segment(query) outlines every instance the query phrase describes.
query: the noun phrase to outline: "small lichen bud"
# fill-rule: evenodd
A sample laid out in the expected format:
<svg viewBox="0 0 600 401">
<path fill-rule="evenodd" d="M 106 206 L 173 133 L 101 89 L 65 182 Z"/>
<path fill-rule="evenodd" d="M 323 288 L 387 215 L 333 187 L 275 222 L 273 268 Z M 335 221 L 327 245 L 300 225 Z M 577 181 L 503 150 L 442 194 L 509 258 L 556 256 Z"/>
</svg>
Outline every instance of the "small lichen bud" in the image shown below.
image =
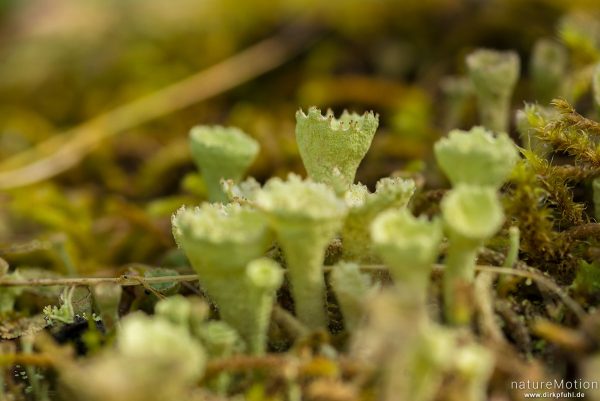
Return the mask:
<svg viewBox="0 0 600 401">
<path fill-rule="evenodd" d="M 223 202 L 227 200 L 221 186 L 221 179 L 230 179 L 238 182 L 243 176 L 256 157 L 259 151 L 259 143 L 238 128 L 217 126 L 195 126 L 190 132 L 190 143 L 192 155 L 195 162 L 200 169 L 208 190 L 209 200 Z"/>
</svg>

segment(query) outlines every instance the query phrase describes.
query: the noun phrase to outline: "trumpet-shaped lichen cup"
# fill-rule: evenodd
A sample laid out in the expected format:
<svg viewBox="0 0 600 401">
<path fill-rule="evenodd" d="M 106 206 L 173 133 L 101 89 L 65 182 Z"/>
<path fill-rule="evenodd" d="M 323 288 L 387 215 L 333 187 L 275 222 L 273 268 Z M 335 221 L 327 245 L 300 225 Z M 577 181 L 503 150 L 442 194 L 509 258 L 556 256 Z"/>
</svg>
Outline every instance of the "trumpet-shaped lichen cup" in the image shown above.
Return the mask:
<svg viewBox="0 0 600 401">
<path fill-rule="evenodd" d="M 494 132 L 507 132 L 510 114 L 510 100 L 520 72 L 520 60 L 518 54 L 512 51 L 504 52 L 486 49 L 478 49 L 467 56 L 466 61 L 467 68 L 474 87 L 477 99 L 481 124 Z"/>
<path fill-rule="evenodd" d="M 468 131 L 454 130 L 449 133 L 448 137 L 440 139 L 433 147 L 438 165 L 448 178 L 453 186 L 463 184 L 485 186 L 500 188 L 510 174 L 518 158 L 518 152 L 514 143 L 507 134 L 503 133 L 496 135 L 482 127 L 475 127 Z"/>
<path fill-rule="evenodd" d="M 559 43 L 553 40 L 545 38 L 540 38 L 534 45 L 529 66 L 529 71 L 536 100 L 541 104 L 547 104 L 554 98 L 561 96 L 562 83 L 567 71 L 569 60 L 569 56 L 566 47 Z"/>
<path fill-rule="evenodd" d="M 347 210 L 343 201 L 338 199 L 333 189 L 326 185 L 308 180 L 303 181 L 298 176 L 290 175 L 286 181 L 276 178 L 270 179 L 256 196 L 256 206 L 265 213 L 284 253 L 292 293 L 298 318 L 311 328 L 324 328 L 327 324 L 325 309 L 325 288 L 323 266 L 325 250 L 341 226 Z"/>
<path fill-rule="evenodd" d="M 339 192 L 344 191 L 353 183 L 357 169 L 369 148 L 378 125 L 378 116 L 372 112 L 368 112 L 362 115 L 345 111 L 337 119 L 330 110 L 323 116 L 318 108 L 311 107 L 306 114 L 300 109 L 296 114 L 296 138 L 302 160 L 310 178 L 317 182 L 329 184 Z"/>
<path fill-rule="evenodd" d="M 406 206 L 415 190 L 415 184 L 413 180 L 397 178 L 383 178 L 377 182 L 375 193 L 370 193 L 366 186 L 359 184 L 353 185 L 345 194 L 345 200 L 349 208 L 341 233 L 343 245 L 342 258 L 347 261 L 370 262 L 374 261 L 374 256 L 371 247 L 370 225 L 375 217 L 383 211 L 392 208 L 400 208 Z"/>
<path fill-rule="evenodd" d="M 402 291 L 411 294 L 424 307 L 425 305 L 432 267 L 439 253 L 439 247 L 442 237 L 442 228 L 439 220 L 429 221 L 424 218 L 416 218 L 406 209 L 400 210 L 389 210 L 382 213 L 376 218 L 371 226 L 371 235 L 376 249 L 385 263 L 389 266 L 390 272 L 397 288 Z"/>
<path fill-rule="evenodd" d="M 195 126 L 190 132 L 190 145 L 193 158 L 200 170 L 205 181 L 210 201 L 226 202 L 227 198 L 221 187 L 221 179 L 230 179 L 238 182 L 243 176 L 256 157 L 259 151 L 259 143 L 238 128 L 217 126 Z"/>
<path fill-rule="evenodd" d="M 264 320 L 264 311 L 259 309 L 261 305 L 255 304 L 257 292 L 262 293 L 263 289 L 254 288 L 255 280 L 247 277 L 247 267 L 250 262 L 262 256 L 272 244 L 272 235 L 262 214 L 251 208 L 234 204 L 224 206 L 219 204 L 205 204 L 194 209 L 182 208 L 174 216 L 172 221 L 174 236 L 178 244 L 184 251 L 199 276 L 199 280 L 209 297 L 217 304 L 222 319 L 236 329 L 254 352 L 259 353 L 264 349 L 258 346 L 256 338 L 263 335 L 257 331 L 257 322 Z"/>
</svg>

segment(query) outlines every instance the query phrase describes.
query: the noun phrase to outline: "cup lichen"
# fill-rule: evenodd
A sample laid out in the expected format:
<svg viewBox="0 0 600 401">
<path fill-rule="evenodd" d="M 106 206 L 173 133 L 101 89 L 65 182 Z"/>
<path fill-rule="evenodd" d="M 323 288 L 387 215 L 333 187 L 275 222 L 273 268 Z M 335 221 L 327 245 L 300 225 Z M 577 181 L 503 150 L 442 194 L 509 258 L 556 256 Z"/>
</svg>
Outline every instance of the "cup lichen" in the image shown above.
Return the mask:
<svg viewBox="0 0 600 401">
<path fill-rule="evenodd" d="M 325 250 L 342 224 L 347 211 L 344 202 L 338 198 L 332 188 L 324 184 L 302 179 L 291 173 L 286 181 L 276 178 L 269 180 L 256 196 L 256 206 L 264 212 L 274 231 L 284 254 L 297 316 L 300 320 L 311 328 L 324 328 L 327 324 L 325 309 L 325 287 L 323 271 L 323 265 Z"/>
<path fill-rule="evenodd" d="M 311 106 L 306 114 L 300 109 L 296 114 L 296 138 L 302 160 L 309 176 L 315 181 L 330 185 L 340 192 L 346 189 L 353 183 L 357 169 L 369 148 L 378 125 L 378 115 L 372 112 L 368 112 L 361 115 L 344 111 L 340 117 L 336 119 L 331 109 L 323 116 L 318 108 Z"/>
<path fill-rule="evenodd" d="M 415 191 L 415 184 L 413 180 L 398 178 L 391 178 L 387 177 L 377 181 L 375 193 L 370 193 L 366 186 L 359 184 L 353 184 L 345 194 L 344 198 L 349 208 L 341 233 L 343 245 L 342 258 L 349 261 L 372 262 L 374 257 L 371 247 L 370 226 L 374 218 L 381 212 L 390 208 L 400 208 L 406 206 Z"/>
<path fill-rule="evenodd" d="M 494 188 L 463 185 L 459 185 L 445 196 L 441 203 L 441 207 L 444 223 L 450 243 L 446 259 L 444 277 L 444 296 L 446 315 L 447 320 L 454 324 L 467 324 L 470 320 L 470 311 L 458 302 L 456 294 L 472 283 L 474 278 L 477 253 L 484 241 L 492 237 L 500 228 L 504 221 L 504 213 L 496 192 Z"/>
<path fill-rule="evenodd" d="M 553 99 L 561 95 L 561 89 L 562 81 L 566 73 L 568 65 L 568 53 L 565 47 L 561 44 L 551 39 L 546 38 L 542 38 L 535 43 L 532 53 L 529 68 L 532 84 L 536 99 L 540 104 L 547 104 Z"/>
<path fill-rule="evenodd" d="M 225 202 L 227 198 L 221 187 L 221 179 L 228 179 L 239 181 L 257 156 L 259 149 L 259 143 L 239 129 L 234 127 L 212 126 L 195 126 L 190 132 L 190 145 L 193 158 L 202 173 L 208 192 L 209 200 L 214 201 Z"/>
<path fill-rule="evenodd" d="M 371 226 L 371 234 L 375 247 L 385 263 L 389 266 L 390 272 L 397 288 L 412 295 L 424 307 L 427 295 L 427 289 L 433 264 L 438 256 L 440 243 L 442 238 L 442 228 L 439 220 L 429 221 L 424 218 L 416 218 L 406 209 L 400 210 L 389 210 L 382 213 L 377 217 Z"/>
<path fill-rule="evenodd" d="M 466 59 L 467 68 L 474 87 L 477 100 L 481 124 L 494 132 L 506 132 L 508 128 L 510 111 L 510 100 L 520 72 L 520 62 L 518 54 L 512 51 L 498 51 L 486 49 L 478 49 L 469 54 Z"/>
<path fill-rule="evenodd" d="M 503 133 L 496 135 L 482 127 L 473 127 L 470 131 L 452 130 L 447 137 L 439 140 L 434 146 L 434 151 L 438 165 L 448 178 L 453 186 L 461 184 L 487 186 L 498 188 L 503 184 L 510 174 L 518 158 L 518 152 L 514 143 L 507 134 Z"/>
<path fill-rule="evenodd" d="M 272 243 L 272 235 L 262 214 L 252 208 L 235 204 L 222 205 L 218 204 L 205 204 L 194 209 L 182 208 L 172 217 L 173 232 L 177 242 L 187 255 L 193 268 L 197 271 L 201 285 L 218 306 L 221 318 L 235 328 L 256 353 L 262 352 L 264 345 L 258 346 L 256 338 L 261 336 L 258 327 L 263 320 L 265 311 L 250 302 L 256 301 L 256 291 L 263 291 L 254 287 L 256 280 L 250 280 L 246 277 L 248 264 L 263 255 Z"/>
</svg>

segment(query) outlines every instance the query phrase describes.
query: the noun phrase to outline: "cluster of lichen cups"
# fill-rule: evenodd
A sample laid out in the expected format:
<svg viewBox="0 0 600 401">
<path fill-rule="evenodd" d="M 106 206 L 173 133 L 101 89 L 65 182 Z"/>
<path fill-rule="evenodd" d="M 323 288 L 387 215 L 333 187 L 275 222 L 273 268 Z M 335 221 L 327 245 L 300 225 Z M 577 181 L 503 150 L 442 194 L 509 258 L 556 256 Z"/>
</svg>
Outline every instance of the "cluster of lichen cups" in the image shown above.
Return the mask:
<svg viewBox="0 0 600 401">
<path fill-rule="evenodd" d="M 378 117 L 372 113 L 361 115 L 345 113 L 337 120 L 330 111 L 324 117 L 316 107 L 306 113 L 298 111 L 296 131 L 297 142 L 309 177 L 305 179 L 291 173 L 286 179 L 272 178 L 262 186 L 252 179 L 239 183 L 255 151 L 252 139 L 241 139 L 242 131 L 226 128 L 195 127 L 190 135 L 198 166 L 210 177 L 205 182 L 215 181 L 219 166 L 211 163 L 220 159 L 235 166 L 235 170 L 223 170 L 219 195 L 228 197 L 230 203 L 207 203 L 195 208 L 183 208 L 173 216 L 173 235 L 197 272 L 202 288 L 218 308 L 221 318 L 238 332 L 251 353 L 264 353 L 269 319 L 276 292 L 283 280 L 283 270 L 272 260 L 264 258 L 267 250 L 277 244 L 281 251 L 297 318 L 311 330 L 324 329 L 328 324 L 324 260 L 327 247 L 338 235 L 342 242 L 341 262 L 332 267 L 331 282 L 348 330 L 358 327 L 365 310 L 364 302 L 374 291 L 370 278 L 361 272 L 359 263 L 383 261 L 388 267 L 397 291 L 401 292 L 427 315 L 425 310 L 432 266 L 438 257 L 444 229 L 450 241 L 444 278 L 444 301 L 447 321 L 456 324 L 469 323 L 470 316 L 462 312 L 453 295 L 473 280 L 476 252 L 483 242 L 497 232 L 504 220 L 496 191 L 508 176 L 517 157 L 516 148 L 506 134 L 495 135 L 478 126 L 469 132 L 454 131 L 436 144 L 435 151 L 438 163 L 454 187 L 442 202 L 443 219 L 415 218 L 406 207 L 416 188 L 412 180 L 389 178 L 380 179 L 373 194 L 362 184 L 353 183 L 356 171 L 370 144 L 378 124 Z M 232 134 L 237 138 L 232 143 L 227 140 Z M 250 146 L 250 151 L 235 148 Z"/>
</svg>

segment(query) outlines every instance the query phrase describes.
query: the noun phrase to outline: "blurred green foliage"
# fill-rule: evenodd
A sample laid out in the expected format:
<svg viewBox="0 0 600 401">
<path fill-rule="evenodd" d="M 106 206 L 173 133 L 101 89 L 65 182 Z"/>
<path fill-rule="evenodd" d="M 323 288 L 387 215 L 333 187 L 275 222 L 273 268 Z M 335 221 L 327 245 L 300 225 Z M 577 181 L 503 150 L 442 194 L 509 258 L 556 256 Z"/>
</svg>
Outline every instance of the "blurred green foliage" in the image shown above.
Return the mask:
<svg viewBox="0 0 600 401">
<path fill-rule="evenodd" d="M 206 196 L 203 181 L 195 172 L 186 143 L 188 128 L 199 123 L 238 126 L 261 142 L 261 154 L 249 173 L 262 181 L 270 176 L 303 171 L 293 135 L 295 109 L 310 106 L 377 110 L 381 116 L 381 128 L 356 179 L 371 186 L 381 177 L 420 160 L 431 160 L 431 145 L 446 129 L 445 103 L 439 83 L 447 76 L 465 73 L 464 56 L 477 46 L 516 50 L 526 62 L 535 40 L 560 34 L 577 55 L 578 65 L 586 65 L 598 47 L 594 25 L 573 23 L 559 18 L 575 9 L 574 20 L 595 11 L 595 1 L 522 0 L 410 0 L 406 1 L 312 0 L 245 1 L 223 0 L 192 1 L 128 0 L 30 0 L 28 2 L 0 1 L 0 173 L 23 164 L 18 153 L 102 113 L 156 91 L 211 66 L 294 24 L 298 32 L 314 33 L 303 52 L 276 69 L 205 101 L 140 125 L 107 139 L 73 168 L 46 182 L 0 192 L 0 254 L 12 264 L 28 263 L 68 273 L 65 262 L 34 253 L 16 254 L 10 247 L 63 234 L 66 252 L 77 273 L 111 269 L 132 261 L 156 263 L 174 246 L 169 233 L 168 216 L 182 204 L 197 204 Z M 472 95 L 454 120 L 465 129 L 477 121 Z M 513 106 L 531 97 L 526 80 L 518 87 Z M 424 171 L 432 188 L 442 184 L 438 174 L 429 169 Z"/>
</svg>

